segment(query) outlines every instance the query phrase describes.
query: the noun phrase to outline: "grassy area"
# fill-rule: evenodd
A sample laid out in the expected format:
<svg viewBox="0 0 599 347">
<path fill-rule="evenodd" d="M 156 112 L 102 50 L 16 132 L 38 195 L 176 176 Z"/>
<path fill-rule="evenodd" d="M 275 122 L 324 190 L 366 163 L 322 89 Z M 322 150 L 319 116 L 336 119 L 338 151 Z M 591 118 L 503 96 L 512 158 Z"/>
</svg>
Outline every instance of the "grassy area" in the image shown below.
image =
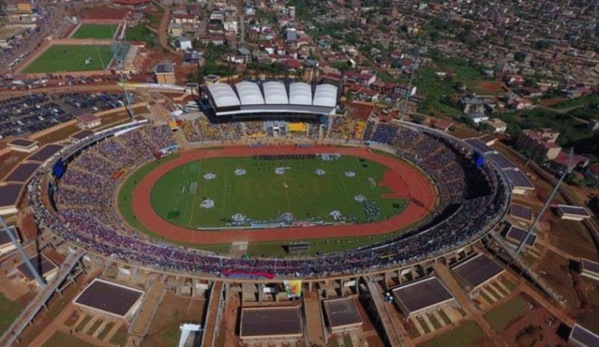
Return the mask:
<svg viewBox="0 0 599 347">
<path fill-rule="evenodd" d="M 86 333 L 87 335 L 92 336 L 100 326 L 101 325 L 103 321 L 101 319 L 97 319 L 92 325 L 88 331 Z"/>
<path fill-rule="evenodd" d="M 590 94 L 592 95 L 587 95 L 576 98 L 563 101 L 556 104 L 552 105 L 552 108 L 558 109 L 571 108 L 569 107 L 583 106 L 588 105 L 594 103 L 599 103 L 599 94 Z"/>
<path fill-rule="evenodd" d="M 43 347 L 88 347 L 86 346 L 94 347 L 86 342 L 63 332 L 58 331 L 51 336 L 43 345 Z"/>
<path fill-rule="evenodd" d="M 447 314 L 444 310 L 440 310 L 439 312 L 438 310 L 439 315 L 444 322 L 446 326 L 452 323 L 450 319 Z"/>
<path fill-rule="evenodd" d="M 489 304 L 492 304 L 494 302 L 486 293 L 481 291 L 479 295 Z"/>
<path fill-rule="evenodd" d="M 150 47 L 154 47 L 156 44 L 156 38 L 154 33 L 149 27 L 144 24 L 139 24 L 133 27 L 129 27 L 126 31 L 126 39 L 129 41 L 141 41 L 147 43 Z"/>
<path fill-rule="evenodd" d="M 253 158 L 213 158 L 190 163 L 175 168 L 162 177 L 153 188 L 151 201 L 155 211 L 164 219 L 174 224 L 189 228 L 219 228 L 233 225 L 248 226 L 255 224 L 277 224 L 283 221 L 285 213 L 291 213 L 293 221 L 312 222 L 336 222 L 329 214 L 333 211 L 340 211 L 343 220 L 353 223 L 377 222 L 389 218 L 402 212 L 406 204 L 406 198 L 382 198 L 383 194 L 392 192 L 389 188 L 378 186 L 388 168 L 381 164 L 354 157 L 344 156 L 337 160 L 327 162 L 318 158 L 277 160 L 261 160 Z M 245 221 L 235 223 L 233 216 L 242 214 Z M 355 200 L 360 196 L 364 197 L 369 203 L 361 203 Z M 235 170 L 245 170 L 245 174 L 237 175 Z M 274 173 L 278 168 L 283 168 L 283 174 Z M 356 177 L 347 177 L 347 172 L 353 172 Z M 316 170 L 325 170 L 321 176 L 316 174 Z M 205 175 L 215 175 L 213 179 L 206 179 Z M 206 205 L 208 201 L 214 205 Z"/>
<path fill-rule="evenodd" d="M 525 304 L 520 296 L 516 296 L 516 297 L 504 304 L 485 314 L 484 317 L 497 332 L 501 332 L 508 326 L 509 322 L 523 314 L 525 311 Z"/>
<path fill-rule="evenodd" d="M 110 322 L 105 325 L 103 330 L 99 333 L 97 338 L 100 340 L 104 340 L 104 339 L 112 329 L 114 327 L 115 323 L 114 322 Z"/>
<path fill-rule="evenodd" d="M 0 334 L 6 330 L 12 323 L 15 318 L 19 315 L 22 310 L 21 306 L 16 302 L 12 301 L 8 299 L 0 292 Z"/>
<path fill-rule="evenodd" d="M 140 231 L 158 239 L 162 239 L 162 237 L 144 226 L 134 215 L 131 198 L 134 190 L 138 182 L 151 171 L 160 165 L 168 161 L 178 158 L 178 153 L 159 161 L 153 161 L 143 166 L 131 175 L 127 179 L 121 187 L 118 198 L 118 205 L 122 216 L 131 226 Z M 375 235 L 358 238 L 346 238 L 324 239 L 312 240 L 308 241 L 310 248 L 309 255 L 315 255 L 321 253 L 327 253 L 355 248 L 380 242 L 396 236 L 403 231 L 413 227 L 415 225 L 406 225 L 402 229 L 390 234 L 382 235 Z M 273 256 L 282 257 L 288 255 L 283 247 L 282 242 L 263 242 L 261 243 L 250 243 L 247 254 L 251 256 Z M 230 244 L 216 245 L 203 245 L 191 244 L 169 240 L 170 242 L 185 246 L 204 250 L 220 254 L 228 254 L 230 250 Z M 315 176 L 312 171 L 311 175 Z"/>
<path fill-rule="evenodd" d="M 118 24 L 90 24 L 86 23 L 82 24 L 72 36 L 73 39 L 107 39 L 109 40 L 113 38 L 118 28 Z"/>
<path fill-rule="evenodd" d="M 113 56 L 110 45 L 54 45 L 49 48 L 24 69 L 23 73 L 49 73 L 68 72 L 95 71 L 104 70 L 110 63 Z"/>
<path fill-rule="evenodd" d="M 78 331 L 82 331 L 92 318 L 92 316 L 90 315 L 86 315 L 84 319 L 80 322 L 76 329 Z"/>
<path fill-rule="evenodd" d="M 457 328 L 425 343 L 425 346 L 430 347 L 452 347 L 475 346 L 481 345 L 477 342 L 486 337 L 481 328 L 473 321 L 468 321 Z"/>
<path fill-rule="evenodd" d="M 112 337 L 110 340 L 110 343 L 113 344 L 120 346 L 124 346 L 127 340 L 127 330 L 124 328 L 120 328 Z"/>
<path fill-rule="evenodd" d="M 599 260 L 599 254 L 595 246 L 594 241 L 589 231 L 584 225 L 583 223 L 564 220 L 556 220 L 550 222 L 550 230 L 549 235 L 551 244 L 573 256 L 580 257 L 584 257 L 593 260 Z"/>
<path fill-rule="evenodd" d="M 426 96 L 425 100 L 420 105 L 419 110 L 423 113 L 439 112 L 443 114 L 456 117 L 461 114 L 460 110 L 444 102 L 445 98 L 457 93 L 453 86 L 452 82 L 436 76 L 434 72 L 443 71 L 430 66 L 423 66 L 418 69 L 414 82 L 417 87 L 417 92 Z"/>
</svg>

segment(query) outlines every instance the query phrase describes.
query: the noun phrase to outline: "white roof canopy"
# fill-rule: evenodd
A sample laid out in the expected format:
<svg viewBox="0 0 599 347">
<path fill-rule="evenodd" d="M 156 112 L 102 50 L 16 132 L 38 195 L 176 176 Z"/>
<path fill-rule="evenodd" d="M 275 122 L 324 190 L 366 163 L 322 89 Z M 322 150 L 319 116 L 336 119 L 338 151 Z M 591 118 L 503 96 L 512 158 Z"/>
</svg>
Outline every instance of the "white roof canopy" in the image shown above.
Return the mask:
<svg viewBox="0 0 599 347">
<path fill-rule="evenodd" d="M 264 104 L 264 99 L 261 91 L 259 87 L 256 83 L 246 81 L 242 81 L 235 85 L 242 105 L 260 105 Z"/>
<path fill-rule="evenodd" d="M 275 112 L 279 107 L 281 112 L 302 113 L 333 113 L 337 103 L 337 86 L 327 84 L 317 85 L 313 94 L 313 85 L 301 82 L 292 82 L 287 87 L 286 83 L 279 81 L 257 82 L 243 81 L 232 86 L 226 83 L 217 83 L 206 87 L 216 107 L 217 114 L 252 113 L 260 112 L 261 107 L 267 112 Z M 221 110 L 229 107 L 239 107 L 239 110 Z"/>
<path fill-rule="evenodd" d="M 288 104 L 289 100 L 285 85 L 281 82 L 271 81 L 263 84 L 263 88 L 266 104 Z"/>
<path fill-rule="evenodd" d="M 312 90 L 310 85 L 306 83 L 300 82 L 290 83 L 290 104 L 305 105 L 312 105 Z"/>
</svg>

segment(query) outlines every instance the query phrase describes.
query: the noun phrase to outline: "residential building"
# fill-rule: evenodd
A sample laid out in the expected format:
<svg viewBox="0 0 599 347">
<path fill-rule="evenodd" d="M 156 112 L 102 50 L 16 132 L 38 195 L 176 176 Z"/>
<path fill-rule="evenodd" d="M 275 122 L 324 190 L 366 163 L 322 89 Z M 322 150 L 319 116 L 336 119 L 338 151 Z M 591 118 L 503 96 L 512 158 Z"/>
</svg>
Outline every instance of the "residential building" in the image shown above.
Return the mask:
<svg viewBox="0 0 599 347">
<path fill-rule="evenodd" d="M 559 132 L 545 128 L 543 129 L 527 129 L 522 132 L 516 143 L 517 148 L 526 152 L 531 155 L 534 159 L 541 160 L 549 160 L 556 159 L 561 151 L 561 147 L 555 142 L 559 136 Z"/>
</svg>

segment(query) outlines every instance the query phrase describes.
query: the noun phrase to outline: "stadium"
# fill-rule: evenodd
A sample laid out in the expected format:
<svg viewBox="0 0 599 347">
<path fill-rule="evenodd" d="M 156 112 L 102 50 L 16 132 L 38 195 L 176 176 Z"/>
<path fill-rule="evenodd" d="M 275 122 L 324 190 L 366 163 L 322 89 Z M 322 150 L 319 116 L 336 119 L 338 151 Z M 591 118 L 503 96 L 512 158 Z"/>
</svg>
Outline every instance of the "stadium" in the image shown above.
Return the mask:
<svg viewBox="0 0 599 347">
<path fill-rule="evenodd" d="M 344 118 L 332 115 L 336 107 L 337 87 L 329 85 L 312 86 L 304 83 L 242 82 L 234 86 L 219 84 L 209 86 L 199 102 L 212 110 L 212 118 L 201 118 L 182 130 L 193 145 L 190 149 L 181 149 L 169 127 L 139 120 L 94 133 L 85 133 L 47 159 L 35 174 L 27 194 L 38 224 L 44 230 L 50 230 L 76 246 L 98 255 L 162 271 L 259 280 L 278 278 L 319 278 L 361 273 L 374 273 L 407 265 L 461 249 L 477 241 L 502 221 L 510 204 L 510 185 L 503 171 L 497 169 L 469 144 L 443 133 L 411 123 L 354 122 L 349 132 Z M 302 202 L 306 195 L 299 195 L 296 203 L 289 202 L 289 189 L 313 185 L 315 200 L 328 198 L 319 192 L 333 183 L 317 183 L 319 177 L 335 170 L 337 165 L 345 165 L 332 182 L 361 178 L 362 169 L 374 170 L 364 174 L 373 186 L 355 184 L 345 200 L 338 200 L 339 206 L 352 206 L 330 214 L 335 205 L 326 205 L 325 211 L 303 210 Z M 218 167 L 224 158 L 233 158 L 237 163 L 225 171 L 241 170 L 250 177 L 252 170 L 261 170 L 251 182 L 241 186 L 231 183 L 243 175 L 219 181 Z M 195 177 L 177 186 L 168 185 L 176 178 L 164 176 L 187 165 L 200 165 L 214 159 L 212 172 L 197 168 L 191 174 L 183 170 L 178 177 Z M 276 190 L 253 191 L 248 189 L 272 180 L 280 165 L 288 165 L 290 181 L 273 184 Z M 243 253 L 249 244 L 275 243 L 289 254 L 259 252 L 254 256 Z M 225 205 L 217 198 L 207 197 L 215 190 L 234 203 L 244 199 L 243 194 L 267 195 L 261 199 L 253 198 L 244 205 Z M 188 222 L 176 222 L 187 211 L 172 207 L 173 202 L 193 194 Z M 217 251 L 209 245 L 230 246 L 241 242 L 246 244 L 236 256 Z M 209 217 L 210 207 L 204 210 L 194 204 L 212 204 L 226 212 Z M 251 209 L 266 204 L 272 198 L 274 205 L 263 216 Z M 305 167 L 293 183 L 293 166 Z M 304 131 L 289 137 L 289 129 L 299 125 Z M 330 193 L 337 199 L 340 194 L 334 186 Z M 379 172 L 389 174 L 386 184 Z M 312 169 L 325 166 L 320 175 Z M 285 198 L 275 199 L 276 194 L 287 194 Z M 213 182 L 218 188 L 205 188 Z M 287 199 L 289 208 L 280 206 Z M 180 191 L 169 197 L 168 191 Z M 382 195 L 392 195 L 387 202 Z M 180 206 L 190 206 L 184 199 Z"/>
</svg>

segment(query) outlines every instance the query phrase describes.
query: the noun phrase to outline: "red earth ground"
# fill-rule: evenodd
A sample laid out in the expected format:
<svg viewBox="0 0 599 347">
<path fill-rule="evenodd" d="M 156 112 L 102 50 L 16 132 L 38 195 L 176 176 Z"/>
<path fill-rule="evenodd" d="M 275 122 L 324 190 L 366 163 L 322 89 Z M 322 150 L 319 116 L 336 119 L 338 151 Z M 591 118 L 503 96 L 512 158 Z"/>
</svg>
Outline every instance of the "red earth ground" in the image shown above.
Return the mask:
<svg viewBox="0 0 599 347">
<path fill-rule="evenodd" d="M 180 157 L 158 167 L 145 176 L 134 190 L 132 202 L 135 215 L 143 225 L 166 239 L 193 244 L 223 244 L 242 241 L 281 241 L 303 239 L 332 238 L 366 236 L 391 233 L 417 222 L 429 213 L 436 203 L 435 190 L 430 180 L 418 169 L 404 162 L 385 155 L 376 154 L 365 148 L 344 148 L 324 146 L 308 147 L 283 146 L 261 147 L 251 147 L 231 146 L 215 150 L 196 150 L 182 153 Z M 190 162 L 208 158 L 231 157 L 243 157 L 259 155 L 328 153 L 332 152 L 364 158 L 387 166 L 390 170 L 380 184 L 390 188 L 394 195 L 409 198 L 408 205 L 402 213 L 382 222 L 368 224 L 278 228 L 253 230 L 243 229 L 229 229 L 218 231 L 199 231 L 176 226 L 161 218 L 153 209 L 150 198 L 152 189 L 159 179 L 172 169 Z"/>
<path fill-rule="evenodd" d="M 481 81 L 479 86 L 489 94 L 496 94 L 502 91 L 502 86 L 501 81 Z"/>
</svg>

